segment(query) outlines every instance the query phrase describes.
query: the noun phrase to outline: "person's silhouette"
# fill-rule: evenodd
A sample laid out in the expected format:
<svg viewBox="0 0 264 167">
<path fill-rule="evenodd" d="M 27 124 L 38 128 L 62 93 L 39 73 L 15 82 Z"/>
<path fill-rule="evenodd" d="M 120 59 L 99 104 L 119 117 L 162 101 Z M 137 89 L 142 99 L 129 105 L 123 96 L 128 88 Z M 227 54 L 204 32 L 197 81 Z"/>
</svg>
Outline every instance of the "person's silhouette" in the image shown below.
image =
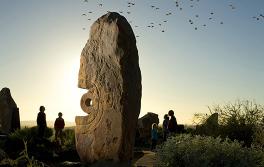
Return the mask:
<svg viewBox="0 0 264 167">
<path fill-rule="evenodd" d="M 168 129 L 170 133 L 176 133 L 177 129 L 177 121 L 175 116 L 174 115 L 174 111 L 172 110 L 171 109 L 168 113 L 168 114 L 170 117 L 170 119 L 168 125 Z"/>
<path fill-rule="evenodd" d="M 58 141 L 58 138 L 60 138 L 60 142 L 62 142 L 62 130 L 64 129 L 65 123 L 63 118 L 62 117 L 62 113 L 60 112 L 59 111 L 58 116 L 59 116 L 56 120 L 54 124 L 55 132 L 55 141 Z"/>
<path fill-rule="evenodd" d="M 168 114 L 166 114 L 164 115 L 163 128 L 163 141 L 166 141 L 168 133 L 169 133 L 168 126 L 169 122 L 169 118 Z"/>
<path fill-rule="evenodd" d="M 44 106 L 40 106 L 39 110 L 41 111 L 39 112 L 37 118 L 38 132 L 38 136 L 41 138 L 45 137 L 44 136 L 45 130 L 47 126 L 46 121 L 46 114 L 44 113 L 45 109 L 45 108 Z"/>
</svg>

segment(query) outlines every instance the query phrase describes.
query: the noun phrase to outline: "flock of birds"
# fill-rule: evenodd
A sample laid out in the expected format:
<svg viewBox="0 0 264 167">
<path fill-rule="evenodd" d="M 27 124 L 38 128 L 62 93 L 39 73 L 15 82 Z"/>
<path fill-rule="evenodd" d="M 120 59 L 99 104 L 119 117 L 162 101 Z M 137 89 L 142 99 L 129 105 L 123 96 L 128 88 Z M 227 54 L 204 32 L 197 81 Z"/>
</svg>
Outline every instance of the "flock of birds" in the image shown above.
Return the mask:
<svg viewBox="0 0 264 167">
<path fill-rule="evenodd" d="M 198 14 L 193 15 L 195 16 L 185 16 L 183 12 L 185 9 L 190 8 L 190 9 L 194 8 L 198 6 L 198 3 L 202 0 L 187 0 L 189 1 L 188 5 L 184 4 L 182 0 L 176 0 L 172 3 L 174 3 L 174 8 L 173 6 L 174 11 L 166 11 L 162 10 L 160 6 L 154 5 L 150 5 L 149 8 L 150 8 L 156 13 L 162 14 L 160 16 L 160 18 L 165 18 L 163 19 L 159 19 L 159 21 L 149 21 L 146 25 L 142 26 L 135 24 L 134 25 L 134 21 L 129 21 L 129 22 L 134 28 L 143 27 L 151 29 L 157 28 L 160 32 L 164 33 L 166 28 L 166 24 L 170 21 L 170 16 L 175 15 L 177 10 L 181 12 L 182 15 L 191 26 L 193 26 L 193 28 L 196 32 L 199 29 L 207 27 L 209 23 L 213 22 L 222 25 L 225 23 L 221 20 L 219 21 L 216 16 L 216 13 L 213 11 L 208 12 L 208 17 L 206 22 L 202 23 L 200 23 L 202 19 L 200 20 L 198 19 L 202 17 Z M 130 0 L 126 2 L 126 9 L 124 10 L 119 10 L 118 12 L 123 15 L 128 15 L 125 17 L 129 18 L 130 17 L 128 16 L 132 14 L 132 10 L 136 5 L 136 0 Z M 254 19 L 258 21 L 260 20 L 264 20 L 264 14 L 258 14 L 258 15 L 251 17 Z M 237 9 L 235 5 L 231 2 L 226 6 L 230 9 L 229 10 L 233 11 Z M 97 1 L 97 5 L 100 9 L 101 8 L 106 5 L 102 4 L 102 0 L 99 0 L 100 2 Z M 92 11 L 88 11 L 88 13 L 83 13 L 82 16 L 91 16 L 90 14 L 95 13 Z M 87 1 L 89 0 L 84 0 L 84 3 L 91 3 Z M 90 17 L 86 20 L 90 21 L 92 20 Z M 203 20 L 207 19 L 203 16 Z M 137 39 L 140 35 L 136 35 Z M 185 4 L 188 1 L 184 0 Z M 84 31 L 87 28 L 83 28 Z"/>
</svg>

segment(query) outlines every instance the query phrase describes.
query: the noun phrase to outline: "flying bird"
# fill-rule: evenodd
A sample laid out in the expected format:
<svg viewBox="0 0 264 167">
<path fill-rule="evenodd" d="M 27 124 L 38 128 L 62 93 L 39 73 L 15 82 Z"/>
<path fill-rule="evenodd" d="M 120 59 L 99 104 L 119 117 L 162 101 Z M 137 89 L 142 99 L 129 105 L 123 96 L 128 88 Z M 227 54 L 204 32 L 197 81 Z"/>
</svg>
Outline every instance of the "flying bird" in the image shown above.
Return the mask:
<svg viewBox="0 0 264 167">
<path fill-rule="evenodd" d="M 233 4 L 228 5 L 230 6 L 232 10 L 236 9 L 235 5 L 234 7 Z"/>
</svg>

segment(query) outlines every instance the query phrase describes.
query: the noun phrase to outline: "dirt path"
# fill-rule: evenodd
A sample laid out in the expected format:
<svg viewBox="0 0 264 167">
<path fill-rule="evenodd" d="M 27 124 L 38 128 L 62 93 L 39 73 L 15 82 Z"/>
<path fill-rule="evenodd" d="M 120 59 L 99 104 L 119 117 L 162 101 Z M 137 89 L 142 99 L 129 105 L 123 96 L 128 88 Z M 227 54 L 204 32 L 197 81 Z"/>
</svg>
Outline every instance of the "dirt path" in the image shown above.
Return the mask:
<svg viewBox="0 0 264 167">
<path fill-rule="evenodd" d="M 135 167 L 155 167 L 157 166 L 156 161 L 156 153 L 151 151 L 141 151 L 145 154 L 142 157 L 137 160 L 134 164 Z"/>
</svg>

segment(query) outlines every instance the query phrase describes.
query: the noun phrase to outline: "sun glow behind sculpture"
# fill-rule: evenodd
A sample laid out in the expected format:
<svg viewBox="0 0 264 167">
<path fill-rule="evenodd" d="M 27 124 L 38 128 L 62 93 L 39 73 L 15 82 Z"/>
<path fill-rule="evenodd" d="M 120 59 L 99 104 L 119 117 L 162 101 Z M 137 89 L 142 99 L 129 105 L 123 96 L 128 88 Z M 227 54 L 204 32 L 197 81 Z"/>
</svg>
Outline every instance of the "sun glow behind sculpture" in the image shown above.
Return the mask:
<svg viewBox="0 0 264 167">
<path fill-rule="evenodd" d="M 65 103 L 65 106 L 69 106 L 64 110 L 65 114 L 65 118 L 72 121 L 76 114 L 81 115 L 86 115 L 88 114 L 84 113 L 80 107 L 80 99 L 83 94 L 87 92 L 87 90 L 78 88 L 78 82 L 79 62 L 79 56 L 75 56 L 77 57 L 73 60 L 68 62 L 65 66 L 66 67 L 65 72 L 63 76 L 63 80 L 62 83 L 64 83 L 63 88 L 64 91 L 68 91 L 63 93 L 65 94 L 64 96 L 63 103 Z M 76 108 L 77 107 L 80 109 L 76 110 Z"/>
</svg>

